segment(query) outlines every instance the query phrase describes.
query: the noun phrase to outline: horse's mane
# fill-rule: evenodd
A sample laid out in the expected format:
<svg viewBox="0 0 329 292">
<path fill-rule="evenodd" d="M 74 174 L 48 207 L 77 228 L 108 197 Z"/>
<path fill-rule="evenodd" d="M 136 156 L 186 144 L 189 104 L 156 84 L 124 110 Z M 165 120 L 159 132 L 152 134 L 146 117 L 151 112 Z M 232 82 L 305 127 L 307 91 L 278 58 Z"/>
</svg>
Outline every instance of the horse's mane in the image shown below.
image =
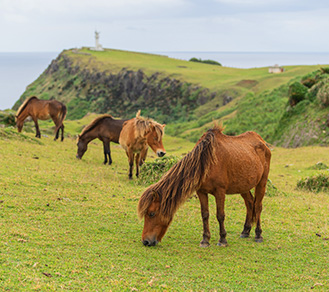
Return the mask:
<svg viewBox="0 0 329 292">
<path fill-rule="evenodd" d="M 24 101 L 22 105 L 18 108 L 16 115 L 16 118 L 19 117 L 19 116 L 23 111 L 31 100 L 35 99 L 39 99 L 35 96 L 32 96 L 30 97 Z"/>
<path fill-rule="evenodd" d="M 215 125 L 213 129 L 208 130 L 200 139 L 192 151 L 188 153 L 185 157 L 176 164 L 156 183 L 147 188 L 141 197 L 138 206 L 138 214 L 140 218 L 144 217 L 151 203 L 155 200 L 159 199 L 160 203 L 160 214 L 164 220 L 170 221 L 180 205 L 186 201 L 195 190 L 199 188 L 207 175 L 211 164 L 215 163 L 216 157 L 214 152 L 218 141 L 215 138 L 216 134 L 221 133 L 222 129 L 220 126 Z"/>
<path fill-rule="evenodd" d="M 145 118 L 141 116 L 140 115 L 140 110 L 139 110 L 136 115 L 135 124 L 136 137 L 144 137 L 147 132 L 149 131 L 150 127 L 154 126 L 157 136 L 159 142 L 162 136 L 163 136 L 164 132 L 163 126 L 155 121 L 149 118 Z"/>
<path fill-rule="evenodd" d="M 112 116 L 108 114 L 105 114 L 96 118 L 88 125 L 84 128 L 79 136 L 80 137 L 82 136 L 94 128 L 103 120 L 107 118 L 112 119 L 114 118 Z"/>
</svg>

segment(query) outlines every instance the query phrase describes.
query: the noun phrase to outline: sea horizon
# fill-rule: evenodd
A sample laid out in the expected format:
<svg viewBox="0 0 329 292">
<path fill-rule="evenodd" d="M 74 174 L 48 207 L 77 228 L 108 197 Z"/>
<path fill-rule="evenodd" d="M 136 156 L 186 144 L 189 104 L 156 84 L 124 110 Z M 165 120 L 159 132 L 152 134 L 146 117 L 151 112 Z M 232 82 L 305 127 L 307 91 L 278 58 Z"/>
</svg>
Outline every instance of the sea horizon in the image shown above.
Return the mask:
<svg viewBox="0 0 329 292">
<path fill-rule="evenodd" d="M 201 60 L 210 59 L 219 62 L 222 66 L 243 69 L 265 67 L 272 66 L 276 64 L 281 66 L 304 65 L 329 65 L 329 52 L 244 52 L 235 51 L 231 52 L 225 51 L 150 51 L 141 53 L 146 53 L 163 55 L 169 57 L 187 61 L 193 57 L 203 59 Z M 27 86 L 37 79 L 49 65 L 61 52 L 52 51 L 54 52 L 0 52 L 0 109 L 2 110 L 11 108 L 24 92 Z"/>
</svg>

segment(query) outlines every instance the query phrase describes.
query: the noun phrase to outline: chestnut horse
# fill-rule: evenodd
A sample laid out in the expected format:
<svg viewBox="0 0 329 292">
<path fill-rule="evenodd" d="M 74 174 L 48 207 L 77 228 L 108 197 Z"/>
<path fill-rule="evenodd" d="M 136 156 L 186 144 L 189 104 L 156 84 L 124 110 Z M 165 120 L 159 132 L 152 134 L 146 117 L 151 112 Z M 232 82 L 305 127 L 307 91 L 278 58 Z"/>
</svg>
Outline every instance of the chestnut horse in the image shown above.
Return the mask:
<svg viewBox="0 0 329 292">
<path fill-rule="evenodd" d="M 210 235 L 209 222 L 208 193 L 214 195 L 217 208 L 217 217 L 220 233 L 219 246 L 227 246 L 226 233 L 224 225 L 225 214 L 224 209 L 225 195 L 240 193 L 244 200 L 247 211 L 244 227 L 240 237 L 249 237 L 252 223 L 256 221 L 255 238 L 256 242 L 262 242 L 261 215 L 263 199 L 270 167 L 271 152 L 261 137 L 256 132 L 247 132 L 235 137 L 227 136 L 222 133 L 222 128 L 216 126 L 204 134 L 191 152 L 175 165 L 156 183 L 147 188 L 141 197 L 138 206 L 138 213 L 140 218 L 144 218 L 144 227 L 142 235 L 142 241 L 145 246 L 154 246 L 163 238 L 179 206 L 196 190 L 201 206 L 201 214 L 203 222 L 203 239 L 200 244 L 201 248 L 209 246 Z M 249 191 L 255 187 L 254 197 Z"/>
<path fill-rule="evenodd" d="M 86 151 L 87 151 L 88 143 L 93 140 L 97 138 L 103 142 L 104 156 L 104 164 L 109 163 L 111 166 L 112 162 L 110 147 L 110 142 L 119 143 L 119 137 L 122 129 L 123 123 L 128 120 L 123 120 L 115 119 L 110 115 L 103 115 L 94 119 L 90 124 L 86 126 L 78 137 L 77 142 L 77 153 L 76 157 L 80 160 Z"/>
<path fill-rule="evenodd" d="M 151 119 L 147 119 L 140 116 L 140 111 L 138 111 L 135 118 L 127 121 L 123 124 L 123 128 L 120 135 L 119 142 L 126 152 L 128 159 L 130 168 L 129 169 L 129 179 L 132 179 L 132 175 L 134 160 L 135 158 L 136 170 L 136 178 L 139 174 L 139 167 L 142 163 L 143 157 L 146 156 L 148 145 L 156 153 L 158 157 L 163 157 L 166 153 L 162 141 L 162 136 L 163 138 L 165 124 L 162 125 L 158 123 Z"/>
<path fill-rule="evenodd" d="M 36 97 L 37 96 L 33 96 L 24 101 L 24 102 L 19 108 L 16 114 L 16 124 L 19 132 L 21 132 L 24 124 L 25 119 L 30 116 L 35 123 L 36 133 L 36 138 L 41 138 L 41 135 L 38 124 L 38 119 L 45 120 L 52 119 L 55 124 L 55 136 L 54 140 L 57 140 L 59 136 L 59 131 L 61 128 L 61 141 L 65 140 L 64 139 L 64 127 L 63 122 L 66 116 L 67 111 L 65 105 L 60 102 L 56 100 L 41 100 Z"/>
</svg>

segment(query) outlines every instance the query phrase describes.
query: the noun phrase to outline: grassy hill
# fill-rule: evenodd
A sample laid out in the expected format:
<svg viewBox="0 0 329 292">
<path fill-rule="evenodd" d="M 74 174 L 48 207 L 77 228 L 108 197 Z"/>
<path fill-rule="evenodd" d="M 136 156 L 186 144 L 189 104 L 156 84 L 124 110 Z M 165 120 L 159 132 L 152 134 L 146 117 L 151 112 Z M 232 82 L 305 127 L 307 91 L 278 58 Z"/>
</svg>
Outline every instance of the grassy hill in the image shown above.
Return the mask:
<svg viewBox="0 0 329 292">
<path fill-rule="evenodd" d="M 291 147 L 314 144 L 328 144 L 328 130 L 323 128 L 329 114 L 328 107 L 323 107 L 313 102 L 303 108 L 303 113 L 299 110 L 289 111 L 289 120 L 287 115 L 290 85 L 317 70 L 322 66 L 286 66 L 283 74 L 269 74 L 267 68 L 238 69 L 173 59 L 164 56 L 116 50 L 94 51 L 85 48 L 78 50 L 67 50 L 62 52 L 36 81 L 31 84 L 16 103 L 14 109 L 18 108 L 25 98 L 32 95 L 45 99 L 55 98 L 64 102 L 68 109 L 68 119 L 79 119 L 91 112 L 100 113 L 110 113 L 115 117 L 128 118 L 133 117 L 140 108 L 144 116 L 149 116 L 168 125 L 166 131 L 170 134 L 194 141 L 215 121 L 224 121 L 228 133 L 234 135 L 249 130 L 257 131 L 270 143 Z M 297 133 L 300 138 L 293 140 L 288 138 Z"/>
<path fill-rule="evenodd" d="M 202 225 L 199 202 L 194 196 L 179 209 L 161 244 L 147 249 L 140 241 L 143 224 L 137 217 L 136 210 L 139 197 L 147 186 L 128 179 L 128 163 L 124 151 L 117 145 L 112 145 L 113 166 L 103 166 L 102 142 L 94 140 L 82 160 L 75 159 L 76 147 L 75 138 L 66 138 L 63 143 L 53 141 L 52 137 L 36 139 L 32 133 L 17 133 L 16 129 L 0 129 L 0 226 L 0 286 L 2 290 L 18 291 L 23 290 L 55 291 L 59 290 L 118 291 L 144 291 L 148 290 L 179 291 L 232 291 L 253 290 L 257 291 L 290 290 L 303 291 L 313 289 L 324 291 L 329 290 L 328 265 L 326 255 L 329 251 L 328 216 L 329 195 L 325 192 L 313 193 L 296 189 L 297 180 L 326 170 L 318 171 L 313 168 L 319 161 L 329 166 L 328 149 L 323 147 L 310 147 L 294 149 L 273 148 L 270 178 L 279 191 L 266 195 L 264 199 L 262 218 L 264 243 L 256 244 L 252 238 L 244 239 L 239 238 L 245 218 L 245 208 L 243 200 L 239 195 L 226 196 L 226 228 L 229 245 L 226 249 L 215 246 L 219 238 L 214 199 L 210 195 L 210 209 L 211 247 L 204 249 L 198 247 L 202 237 Z M 167 154 L 180 156 L 191 150 L 194 144 L 178 138 L 173 138 L 166 135 L 164 142 Z M 82 125 L 75 121 L 67 121 L 67 129 L 72 136 Z M 43 135 L 48 127 L 45 123 L 42 131 Z M 147 161 L 152 161 L 155 155 L 150 155 Z"/>
</svg>

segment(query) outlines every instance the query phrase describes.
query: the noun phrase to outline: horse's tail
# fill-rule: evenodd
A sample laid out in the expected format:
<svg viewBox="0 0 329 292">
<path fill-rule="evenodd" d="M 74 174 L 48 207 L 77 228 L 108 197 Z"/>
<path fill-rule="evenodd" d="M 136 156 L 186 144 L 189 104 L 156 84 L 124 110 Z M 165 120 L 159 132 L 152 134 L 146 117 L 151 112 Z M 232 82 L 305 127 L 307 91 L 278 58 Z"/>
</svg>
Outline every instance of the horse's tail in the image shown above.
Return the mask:
<svg viewBox="0 0 329 292">
<path fill-rule="evenodd" d="M 63 122 L 65 118 L 67 113 L 67 109 L 65 105 L 63 104 L 62 103 L 61 111 L 59 115 L 60 122 L 57 126 L 55 130 L 55 133 L 57 133 L 57 132 L 63 124 Z"/>
</svg>

